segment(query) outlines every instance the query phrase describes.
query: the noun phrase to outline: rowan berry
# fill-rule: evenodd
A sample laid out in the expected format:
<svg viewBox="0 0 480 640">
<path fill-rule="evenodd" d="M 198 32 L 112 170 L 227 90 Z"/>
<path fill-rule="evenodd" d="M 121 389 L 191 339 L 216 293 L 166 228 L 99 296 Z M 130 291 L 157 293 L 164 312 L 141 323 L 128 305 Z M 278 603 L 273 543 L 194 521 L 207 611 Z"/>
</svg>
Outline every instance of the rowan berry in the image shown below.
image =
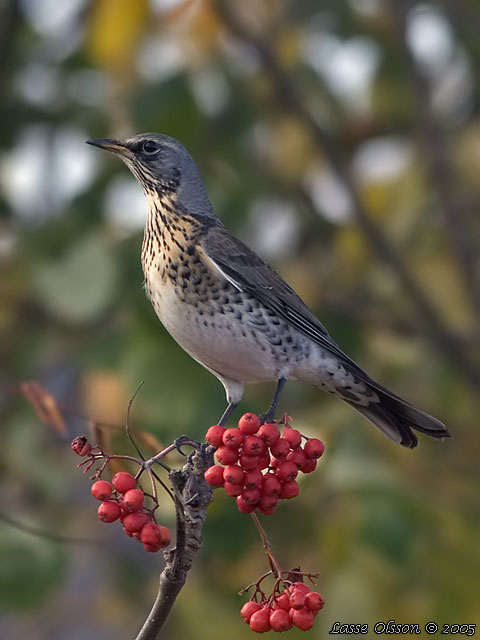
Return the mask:
<svg viewBox="0 0 480 640">
<path fill-rule="evenodd" d="M 254 489 L 259 487 L 262 485 L 263 477 L 262 473 L 261 473 L 260 469 L 253 469 L 245 472 L 244 477 L 244 485 L 246 489 Z"/>
<path fill-rule="evenodd" d="M 256 507 L 256 505 L 245 501 L 242 495 L 240 495 L 236 498 L 236 502 L 238 510 L 243 513 L 250 513 L 254 511 Z"/>
<path fill-rule="evenodd" d="M 217 487 L 223 486 L 224 482 L 224 467 L 217 465 L 213 465 L 204 472 L 204 476 L 206 481 L 210 486 Z"/>
<path fill-rule="evenodd" d="M 238 459 L 238 451 L 230 448 L 222 444 L 217 450 L 215 454 L 218 462 L 224 465 L 232 465 L 236 463 Z"/>
<path fill-rule="evenodd" d="M 316 468 L 317 464 L 317 460 L 308 458 L 307 457 L 306 462 L 298 469 L 303 473 L 309 473 L 313 472 Z"/>
<path fill-rule="evenodd" d="M 247 503 L 253 504 L 255 505 L 259 503 L 262 496 L 261 490 L 257 488 L 258 489 L 251 489 L 243 490 L 242 494 L 243 500 Z"/>
<path fill-rule="evenodd" d="M 270 446 L 270 451 L 273 456 L 280 459 L 285 459 L 287 455 L 290 451 L 290 444 L 287 440 L 283 438 L 279 438 L 274 444 Z"/>
<path fill-rule="evenodd" d="M 109 482 L 101 480 L 94 482 L 91 488 L 91 495 L 98 500 L 104 501 L 109 498 L 112 492 L 112 487 Z"/>
<path fill-rule="evenodd" d="M 112 484 L 115 489 L 119 492 L 123 494 L 130 490 L 136 488 L 136 481 L 134 477 L 130 473 L 124 472 L 117 472 L 112 479 Z"/>
<path fill-rule="evenodd" d="M 249 621 L 250 628 L 254 631 L 260 633 L 268 632 L 271 628 L 270 621 L 270 613 L 271 611 L 268 605 L 264 605 L 260 610 L 252 614 Z"/>
<path fill-rule="evenodd" d="M 224 433 L 226 429 L 219 425 L 213 425 L 207 430 L 205 438 L 208 443 L 215 447 L 219 447 L 222 443 L 222 438 Z"/>
<path fill-rule="evenodd" d="M 257 433 L 260 426 L 260 421 L 257 415 L 253 413 L 246 413 L 239 419 L 238 423 L 238 427 L 240 431 L 247 435 L 251 435 Z"/>
<path fill-rule="evenodd" d="M 242 451 L 245 455 L 252 456 L 261 456 L 266 450 L 266 444 L 262 439 L 255 435 L 250 435 L 245 438 L 243 445 Z"/>
<path fill-rule="evenodd" d="M 303 464 L 304 466 L 308 459 L 304 451 L 299 447 L 298 447 L 288 453 L 286 460 L 293 462 L 296 466 L 301 471 Z"/>
<path fill-rule="evenodd" d="M 289 499 L 293 498 L 297 496 L 299 492 L 299 488 L 298 483 L 294 480 L 289 480 L 282 483 L 281 490 L 279 496 L 280 499 Z"/>
<path fill-rule="evenodd" d="M 261 425 L 261 426 L 257 434 L 261 439 L 265 441 L 266 445 L 270 447 L 278 441 L 280 437 L 280 431 L 277 425 L 268 423 Z"/>
<path fill-rule="evenodd" d="M 288 441 L 292 449 L 301 445 L 301 435 L 299 431 L 295 429 L 289 427 L 285 427 L 283 431 L 282 437 Z"/>
<path fill-rule="evenodd" d="M 223 444 L 229 448 L 236 450 L 239 448 L 243 441 L 245 436 L 239 429 L 231 428 L 225 430 L 223 434 L 222 439 Z"/>
<path fill-rule="evenodd" d="M 275 511 L 277 507 L 278 503 L 278 498 L 275 496 L 263 496 L 260 501 L 257 507 L 258 511 L 264 515 L 272 515 Z"/>
<path fill-rule="evenodd" d="M 233 484 L 243 486 L 245 473 L 243 469 L 238 465 L 227 465 L 223 471 L 223 475 L 224 481 Z"/>
<path fill-rule="evenodd" d="M 262 491 L 264 495 L 278 496 L 281 492 L 282 484 L 278 478 L 272 473 L 268 473 L 263 477 L 262 486 Z"/>
<path fill-rule="evenodd" d="M 269 621 L 271 627 L 274 631 L 281 632 L 286 631 L 293 627 L 293 623 L 290 617 L 288 612 L 282 608 L 277 608 L 271 612 Z"/>
<path fill-rule="evenodd" d="M 121 514 L 121 510 L 119 505 L 115 502 L 111 501 L 103 501 L 99 506 L 97 511 L 99 519 L 103 522 L 108 523 L 114 522 L 119 518 Z"/>
<path fill-rule="evenodd" d="M 314 617 L 311 611 L 307 609 L 303 609 L 297 610 L 292 608 L 290 611 L 290 617 L 294 625 L 298 628 L 305 631 L 313 627 L 314 623 Z"/>
<path fill-rule="evenodd" d="M 90 444 L 85 436 L 78 436 L 72 441 L 71 445 L 71 449 L 79 456 L 84 457 L 90 454 L 92 448 Z"/>
<path fill-rule="evenodd" d="M 170 542 L 170 532 L 168 528 L 148 521 L 141 530 L 140 539 L 144 545 L 156 545 L 160 548 L 167 546 Z"/>
<path fill-rule="evenodd" d="M 143 545 L 144 549 L 148 552 L 157 552 L 161 549 L 160 545 L 154 544 L 143 543 Z"/>
<path fill-rule="evenodd" d="M 282 482 L 287 481 L 293 480 L 297 477 L 298 473 L 298 468 L 296 464 L 288 460 L 282 462 L 276 466 L 275 470 L 275 474 Z"/>
<path fill-rule="evenodd" d="M 289 597 L 287 593 L 283 591 L 275 600 L 275 606 L 288 612 L 289 611 L 291 607 L 290 606 Z"/>
<path fill-rule="evenodd" d="M 290 593 L 289 600 L 291 608 L 298 610 L 305 608 L 306 595 L 304 591 L 300 589 L 296 588 Z"/>
<path fill-rule="evenodd" d="M 304 447 L 304 451 L 307 458 L 313 459 L 317 459 L 321 457 L 324 453 L 325 447 L 323 442 L 316 438 L 311 438 L 307 440 L 307 441 Z"/>
<path fill-rule="evenodd" d="M 322 609 L 324 607 L 325 601 L 323 597 L 320 593 L 314 592 L 310 592 L 306 594 L 306 598 L 305 605 L 307 609 L 315 613 Z"/>
<path fill-rule="evenodd" d="M 259 470 L 263 470 L 268 468 L 270 465 L 271 459 L 270 455 L 267 450 L 259 457 L 258 468 Z"/>
<path fill-rule="evenodd" d="M 123 519 L 123 526 L 126 533 L 133 533 L 140 532 L 144 526 L 148 523 L 149 519 L 148 514 L 141 512 L 127 514 Z"/>
<path fill-rule="evenodd" d="M 144 499 L 144 492 L 140 489 L 130 489 L 125 493 L 122 501 L 122 505 L 130 512 L 140 511 L 143 505 Z"/>
<path fill-rule="evenodd" d="M 240 484 L 233 484 L 229 482 L 225 482 L 224 484 L 224 488 L 227 495 L 231 497 L 236 497 L 243 493 L 243 486 Z"/>
<path fill-rule="evenodd" d="M 309 586 L 302 582 L 298 581 L 295 582 L 291 584 L 287 590 L 287 593 L 290 595 L 293 591 L 298 590 L 302 591 L 306 594 L 310 593 L 310 589 Z"/>
<path fill-rule="evenodd" d="M 252 601 L 248 601 L 250 602 L 245 603 L 241 609 L 240 614 L 246 623 L 248 623 L 251 617 L 255 612 L 259 611 L 263 607 L 259 603 Z"/>
<path fill-rule="evenodd" d="M 246 471 L 257 469 L 259 466 L 260 460 L 259 456 L 250 456 L 242 453 L 239 462 L 242 468 Z"/>
</svg>

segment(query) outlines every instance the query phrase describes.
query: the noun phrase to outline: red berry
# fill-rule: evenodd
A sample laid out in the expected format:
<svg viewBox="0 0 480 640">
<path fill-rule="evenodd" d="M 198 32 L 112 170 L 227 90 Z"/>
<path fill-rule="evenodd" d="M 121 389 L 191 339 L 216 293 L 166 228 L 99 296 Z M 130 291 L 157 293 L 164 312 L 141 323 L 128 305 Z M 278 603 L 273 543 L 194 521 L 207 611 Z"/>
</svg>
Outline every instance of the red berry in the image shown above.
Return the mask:
<svg viewBox="0 0 480 640">
<path fill-rule="evenodd" d="M 99 519 L 103 522 L 108 523 L 114 522 L 119 518 L 121 514 L 121 510 L 119 505 L 115 502 L 111 501 L 103 501 L 99 506 L 97 511 Z"/>
<path fill-rule="evenodd" d="M 275 475 L 282 481 L 288 481 L 293 480 L 297 477 L 298 473 L 298 469 L 295 463 L 288 461 L 283 461 L 276 467 L 275 471 Z"/>
<path fill-rule="evenodd" d="M 243 493 L 243 486 L 238 484 L 233 484 L 229 482 L 225 482 L 224 484 L 224 488 L 227 495 L 231 497 L 236 497 Z"/>
<path fill-rule="evenodd" d="M 245 622 L 248 623 L 251 617 L 255 612 L 259 611 L 263 607 L 259 603 L 251 601 L 245 603 L 241 609 L 240 613 Z"/>
<path fill-rule="evenodd" d="M 243 500 L 247 503 L 253 504 L 255 505 L 259 503 L 262 496 L 261 490 L 259 489 L 247 489 L 249 490 L 244 490 L 242 494 Z"/>
<path fill-rule="evenodd" d="M 324 607 L 325 601 L 323 597 L 320 593 L 314 592 L 310 592 L 306 594 L 306 600 L 305 604 L 307 609 L 313 612 L 316 612 L 320 610 Z"/>
<path fill-rule="evenodd" d="M 119 472 L 114 475 L 112 480 L 112 484 L 115 489 L 119 492 L 123 494 L 130 490 L 136 488 L 136 481 L 134 477 L 130 473 L 124 472 Z"/>
<path fill-rule="evenodd" d="M 204 476 L 206 481 L 210 486 L 217 487 L 223 486 L 224 482 L 224 476 L 223 478 L 224 468 L 221 466 L 217 465 L 213 465 L 204 472 Z"/>
<path fill-rule="evenodd" d="M 266 450 L 266 444 L 262 439 L 257 436 L 253 435 L 248 435 L 245 439 L 242 450 L 243 454 L 250 456 L 261 456 Z"/>
<path fill-rule="evenodd" d="M 139 512 L 131 513 L 125 516 L 123 520 L 123 526 L 126 533 L 135 533 L 141 531 L 144 525 L 148 524 L 149 518 L 146 513 Z"/>
<path fill-rule="evenodd" d="M 271 454 L 275 457 L 281 459 L 285 459 L 287 455 L 290 451 L 290 444 L 287 440 L 283 438 L 279 438 L 270 448 Z"/>
<path fill-rule="evenodd" d="M 262 492 L 266 495 L 274 496 L 278 496 L 281 491 L 282 485 L 279 479 L 272 473 L 268 473 L 263 477 L 262 486 Z"/>
<path fill-rule="evenodd" d="M 292 449 L 301 445 L 301 440 L 302 440 L 300 432 L 297 430 L 289 427 L 285 427 L 283 431 L 282 437 L 289 442 Z"/>
<path fill-rule="evenodd" d="M 160 548 L 170 545 L 170 532 L 168 528 L 148 521 L 141 530 L 140 539 L 144 545 L 156 545 Z"/>
<path fill-rule="evenodd" d="M 261 426 L 257 434 L 259 437 L 265 441 L 266 445 L 270 447 L 278 441 L 280 437 L 280 431 L 277 425 L 268 423 Z"/>
<path fill-rule="evenodd" d="M 124 506 L 129 512 L 140 511 L 143 505 L 144 497 L 144 492 L 139 489 L 131 489 L 125 493 L 122 502 L 122 506 Z"/>
<path fill-rule="evenodd" d="M 278 503 L 278 498 L 275 496 L 271 496 L 263 495 L 258 506 L 258 511 L 264 515 L 272 515 L 275 511 L 277 507 Z"/>
<path fill-rule="evenodd" d="M 271 627 L 274 631 L 281 632 L 289 630 L 293 625 L 288 612 L 282 608 L 279 608 L 271 612 L 270 617 L 270 623 Z"/>
<path fill-rule="evenodd" d="M 224 481 L 229 483 L 238 485 L 243 486 L 245 472 L 240 466 L 236 465 L 227 465 L 223 471 L 223 475 Z"/>
<path fill-rule="evenodd" d="M 230 428 L 225 430 L 222 437 L 222 441 L 224 445 L 232 449 L 238 449 L 242 443 L 245 437 L 243 433 L 237 429 L 233 428 Z"/>
<path fill-rule="evenodd" d="M 91 487 L 91 493 L 95 499 L 103 501 L 107 500 L 110 496 L 112 492 L 112 487 L 108 481 L 99 480 L 94 483 Z"/>
<path fill-rule="evenodd" d="M 238 423 L 238 427 L 240 431 L 247 435 L 251 435 L 257 433 L 260 426 L 260 421 L 257 415 L 253 413 L 246 413 L 240 418 Z"/>
<path fill-rule="evenodd" d="M 307 609 L 296 610 L 292 608 L 290 611 L 290 617 L 294 625 L 298 628 L 305 631 L 313 627 L 314 623 L 314 617 L 311 611 Z"/>
<path fill-rule="evenodd" d="M 244 479 L 244 485 L 246 489 L 254 489 L 259 487 L 262 485 L 263 477 L 262 473 L 259 469 L 256 469 L 245 472 Z"/>
<path fill-rule="evenodd" d="M 290 609 L 289 597 L 287 593 L 283 591 L 275 600 L 275 606 L 288 612 Z"/>
<path fill-rule="evenodd" d="M 259 458 L 258 467 L 260 470 L 267 469 L 270 465 L 271 459 L 267 449 Z"/>
<path fill-rule="evenodd" d="M 260 610 L 252 614 L 250 618 L 249 624 L 251 629 L 259 633 L 263 633 L 268 631 L 271 629 L 270 620 L 270 614 L 271 610 L 268 605 L 264 605 Z"/>
<path fill-rule="evenodd" d="M 215 447 L 219 447 L 222 443 L 222 438 L 225 431 L 224 427 L 217 425 L 213 425 L 207 430 L 205 438 L 208 443 Z"/>
<path fill-rule="evenodd" d="M 318 439 L 314 438 L 309 438 L 304 447 L 304 451 L 307 457 L 307 458 L 316 459 L 320 458 L 323 454 L 325 449 L 323 442 Z"/>
<path fill-rule="evenodd" d="M 239 463 L 244 470 L 247 471 L 253 470 L 258 468 L 260 460 L 259 456 L 249 456 L 243 453 L 240 457 Z"/>
<path fill-rule="evenodd" d="M 307 458 L 306 461 L 299 469 L 302 473 L 310 473 L 314 471 L 317 465 L 317 461 L 318 460 L 314 459 Z"/>
<path fill-rule="evenodd" d="M 84 457 L 90 454 L 92 448 L 90 444 L 85 436 L 78 436 L 72 441 L 71 445 L 71 449 L 79 456 Z"/>
<path fill-rule="evenodd" d="M 306 594 L 310 593 L 310 589 L 309 586 L 302 582 L 298 581 L 296 581 L 287 590 L 289 594 L 293 593 L 293 591 L 298 590 L 302 591 Z"/>
<path fill-rule="evenodd" d="M 156 545 L 144 543 L 143 544 L 144 549 L 148 552 L 158 552 L 161 547 L 158 545 Z"/>
<path fill-rule="evenodd" d="M 245 513 L 250 513 L 254 511 L 256 507 L 256 505 L 251 503 L 248 503 L 244 500 L 242 495 L 239 495 L 236 499 L 237 507 L 240 512 Z"/>
<path fill-rule="evenodd" d="M 222 445 L 217 450 L 215 454 L 217 460 L 220 464 L 227 465 L 231 465 L 236 463 L 238 459 L 238 451 Z"/>
<path fill-rule="evenodd" d="M 293 623 L 290 619 L 288 612 L 283 609 L 275 609 L 270 615 L 270 625 L 274 631 L 287 631 L 293 627 Z"/>
<path fill-rule="evenodd" d="M 289 452 L 287 456 L 287 461 L 290 461 L 296 464 L 297 468 L 301 470 L 302 466 L 306 463 L 308 459 L 306 455 L 302 449 L 299 447 Z"/>
<path fill-rule="evenodd" d="M 302 590 L 296 588 L 290 593 L 289 600 L 291 608 L 299 610 L 305 607 L 306 593 Z"/>
<path fill-rule="evenodd" d="M 281 490 L 279 496 L 280 499 L 289 499 L 293 498 L 297 496 L 299 492 L 299 488 L 298 483 L 294 480 L 290 480 L 282 483 Z"/>
</svg>

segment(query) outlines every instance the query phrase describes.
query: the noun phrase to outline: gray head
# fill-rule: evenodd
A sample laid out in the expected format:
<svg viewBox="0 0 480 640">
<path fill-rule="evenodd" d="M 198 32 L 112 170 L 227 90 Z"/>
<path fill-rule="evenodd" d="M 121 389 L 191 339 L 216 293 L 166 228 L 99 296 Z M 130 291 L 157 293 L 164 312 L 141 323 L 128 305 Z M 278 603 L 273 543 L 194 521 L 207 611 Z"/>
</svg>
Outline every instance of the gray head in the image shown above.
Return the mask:
<svg viewBox="0 0 480 640">
<path fill-rule="evenodd" d="M 213 209 L 193 158 L 180 142 L 166 135 L 154 133 L 144 133 L 123 140 L 107 139 L 98 139 L 88 140 L 87 143 L 112 152 L 120 156 L 138 180 L 147 195 L 157 195 L 161 198 L 170 195 L 175 197 L 176 208 L 180 211 L 196 216 L 215 216 Z"/>
</svg>

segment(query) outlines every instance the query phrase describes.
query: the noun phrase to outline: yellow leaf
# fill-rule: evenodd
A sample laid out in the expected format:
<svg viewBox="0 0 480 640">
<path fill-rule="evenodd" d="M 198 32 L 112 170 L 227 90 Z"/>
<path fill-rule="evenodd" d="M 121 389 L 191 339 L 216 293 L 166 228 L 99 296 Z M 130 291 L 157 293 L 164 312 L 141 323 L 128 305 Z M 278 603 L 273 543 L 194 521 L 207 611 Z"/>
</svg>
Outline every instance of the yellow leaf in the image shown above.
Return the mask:
<svg viewBox="0 0 480 640">
<path fill-rule="evenodd" d="M 99 66 L 111 70 L 121 69 L 128 65 L 131 60 L 138 41 L 144 30 L 149 13 L 149 5 L 148 0 L 96 0 L 92 5 L 87 43 L 87 51 L 91 59 Z"/>
</svg>

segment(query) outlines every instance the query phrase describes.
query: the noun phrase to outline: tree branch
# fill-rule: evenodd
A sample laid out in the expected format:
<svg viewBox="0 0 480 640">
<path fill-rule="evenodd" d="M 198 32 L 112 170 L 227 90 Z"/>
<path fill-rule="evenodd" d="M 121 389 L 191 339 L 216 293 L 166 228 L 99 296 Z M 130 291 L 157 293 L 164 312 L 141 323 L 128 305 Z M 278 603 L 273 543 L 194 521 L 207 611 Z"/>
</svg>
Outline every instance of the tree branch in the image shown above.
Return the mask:
<svg viewBox="0 0 480 640">
<path fill-rule="evenodd" d="M 343 185 L 351 200 L 353 214 L 358 225 L 377 255 L 394 272 L 408 296 L 414 304 L 425 326 L 426 334 L 439 352 L 448 358 L 465 380 L 477 391 L 480 387 L 480 372 L 470 361 L 464 352 L 460 341 L 444 324 L 434 307 L 386 237 L 369 216 L 364 206 L 348 166 L 332 136 L 315 119 L 298 94 L 289 77 L 281 66 L 267 40 L 266 36 L 260 37 L 252 33 L 239 17 L 232 3 L 221 0 L 216 3 L 216 8 L 225 25 L 233 35 L 250 44 L 256 49 L 263 65 L 272 80 L 281 105 L 292 113 L 309 129 L 312 139 L 320 153 L 325 156 L 337 178 Z"/>
<path fill-rule="evenodd" d="M 202 530 L 206 517 L 208 507 L 213 498 L 212 490 L 204 479 L 204 471 L 213 464 L 213 448 L 193 441 L 191 443 L 195 448 L 194 452 L 190 455 L 186 464 L 182 469 L 170 471 L 169 476 L 175 496 L 176 514 L 176 547 L 165 552 L 166 565 L 160 576 L 159 589 L 153 606 L 142 628 L 135 640 L 154 640 L 165 622 L 179 593 L 185 582 L 187 574 L 191 567 L 195 556 L 202 544 Z"/>
</svg>

